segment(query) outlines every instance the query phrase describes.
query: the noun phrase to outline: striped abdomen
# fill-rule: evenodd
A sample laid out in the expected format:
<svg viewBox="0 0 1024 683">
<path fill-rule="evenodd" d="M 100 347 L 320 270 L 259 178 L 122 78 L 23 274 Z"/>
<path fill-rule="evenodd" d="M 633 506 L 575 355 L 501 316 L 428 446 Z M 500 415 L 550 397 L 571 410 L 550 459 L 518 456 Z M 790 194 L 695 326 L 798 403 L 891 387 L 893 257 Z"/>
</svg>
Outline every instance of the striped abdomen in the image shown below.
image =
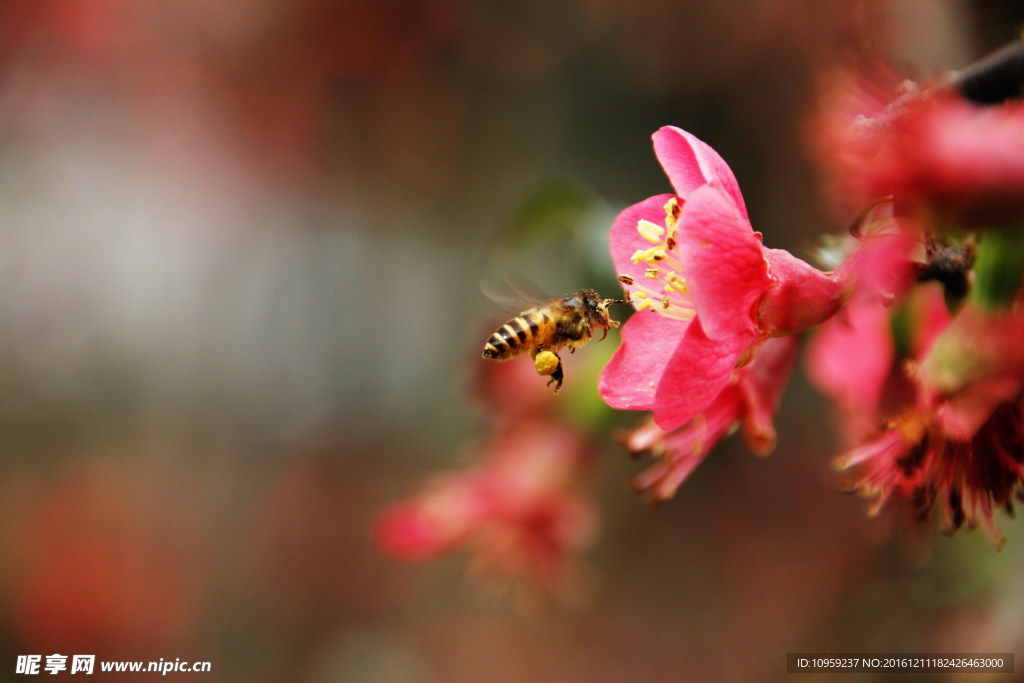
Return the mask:
<svg viewBox="0 0 1024 683">
<path fill-rule="evenodd" d="M 523 352 L 537 347 L 545 343 L 552 335 L 555 329 L 555 324 L 549 313 L 542 309 L 530 309 L 511 319 L 491 335 L 484 347 L 483 358 L 502 360 L 513 357 Z"/>
</svg>

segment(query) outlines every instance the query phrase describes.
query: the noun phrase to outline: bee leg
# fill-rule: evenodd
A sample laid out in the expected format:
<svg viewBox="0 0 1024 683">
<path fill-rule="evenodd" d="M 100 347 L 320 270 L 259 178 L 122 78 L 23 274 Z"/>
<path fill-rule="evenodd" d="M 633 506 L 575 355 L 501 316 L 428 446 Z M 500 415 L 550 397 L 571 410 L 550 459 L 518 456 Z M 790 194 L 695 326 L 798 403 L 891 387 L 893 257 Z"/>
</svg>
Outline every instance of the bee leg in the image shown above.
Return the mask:
<svg viewBox="0 0 1024 683">
<path fill-rule="evenodd" d="M 561 362 L 559 361 L 557 368 L 551 373 L 551 379 L 547 383 L 548 387 L 553 382 L 557 383 L 553 391 L 557 393 L 562 385 L 564 376 Z"/>
<path fill-rule="evenodd" d="M 556 382 L 555 393 L 560 389 L 563 379 L 563 366 L 559 355 L 553 351 L 546 349 L 536 349 L 530 353 L 533 356 L 535 368 L 538 374 L 552 377 L 547 383 L 548 387 L 552 382 Z"/>
</svg>

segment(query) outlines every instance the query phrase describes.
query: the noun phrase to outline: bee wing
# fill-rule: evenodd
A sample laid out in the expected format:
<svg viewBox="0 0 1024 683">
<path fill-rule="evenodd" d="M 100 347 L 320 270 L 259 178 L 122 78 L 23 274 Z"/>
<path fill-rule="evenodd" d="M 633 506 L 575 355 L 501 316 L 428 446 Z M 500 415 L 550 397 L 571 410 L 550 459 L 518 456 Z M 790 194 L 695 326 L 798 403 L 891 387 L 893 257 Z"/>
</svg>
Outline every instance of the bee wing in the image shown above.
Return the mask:
<svg viewBox="0 0 1024 683">
<path fill-rule="evenodd" d="M 503 312 L 512 313 L 545 303 L 552 298 L 548 295 L 544 294 L 541 289 L 525 278 L 506 276 L 502 282 L 497 282 L 491 278 L 483 278 L 480 282 L 480 288 L 483 295 L 496 304 Z"/>
</svg>

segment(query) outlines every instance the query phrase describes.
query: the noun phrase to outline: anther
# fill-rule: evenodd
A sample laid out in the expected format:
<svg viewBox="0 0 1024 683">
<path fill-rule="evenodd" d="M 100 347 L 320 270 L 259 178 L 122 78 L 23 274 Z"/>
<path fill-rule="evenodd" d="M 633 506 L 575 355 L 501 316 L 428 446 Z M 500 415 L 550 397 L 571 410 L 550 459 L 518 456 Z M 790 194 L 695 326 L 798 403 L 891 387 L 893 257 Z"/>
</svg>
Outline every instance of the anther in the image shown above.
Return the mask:
<svg viewBox="0 0 1024 683">
<path fill-rule="evenodd" d="M 661 237 L 666 232 L 664 228 L 648 220 L 642 219 L 638 222 L 637 229 L 640 235 L 649 242 L 660 245 Z"/>
<path fill-rule="evenodd" d="M 682 207 L 677 197 L 673 197 L 665 205 L 666 214 L 672 218 L 678 219 L 682 211 Z"/>
</svg>

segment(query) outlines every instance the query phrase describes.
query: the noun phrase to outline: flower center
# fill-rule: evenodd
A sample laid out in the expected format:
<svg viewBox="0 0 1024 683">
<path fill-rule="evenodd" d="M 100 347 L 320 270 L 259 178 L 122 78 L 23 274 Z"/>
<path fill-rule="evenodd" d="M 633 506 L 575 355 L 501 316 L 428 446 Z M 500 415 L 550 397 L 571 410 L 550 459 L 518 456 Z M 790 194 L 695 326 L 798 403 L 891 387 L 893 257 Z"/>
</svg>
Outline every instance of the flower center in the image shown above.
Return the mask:
<svg viewBox="0 0 1024 683">
<path fill-rule="evenodd" d="M 641 263 L 645 265 L 644 279 L 640 281 L 629 275 L 620 275 L 619 280 L 633 288 L 630 292 L 630 298 L 639 310 L 651 310 L 671 318 L 687 321 L 694 319 L 695 311 L 685 280 L 681 274 L 682 266 L 677 256 L 676 232 L 682 208 L 677 197 L 666 202 L 664 226 L 642 218 L 638 223 L 637 231 L 644 240 L 652 244 L 650 248 L 637 250 L 631 257 L 632 263 Z"/>
</svg>

